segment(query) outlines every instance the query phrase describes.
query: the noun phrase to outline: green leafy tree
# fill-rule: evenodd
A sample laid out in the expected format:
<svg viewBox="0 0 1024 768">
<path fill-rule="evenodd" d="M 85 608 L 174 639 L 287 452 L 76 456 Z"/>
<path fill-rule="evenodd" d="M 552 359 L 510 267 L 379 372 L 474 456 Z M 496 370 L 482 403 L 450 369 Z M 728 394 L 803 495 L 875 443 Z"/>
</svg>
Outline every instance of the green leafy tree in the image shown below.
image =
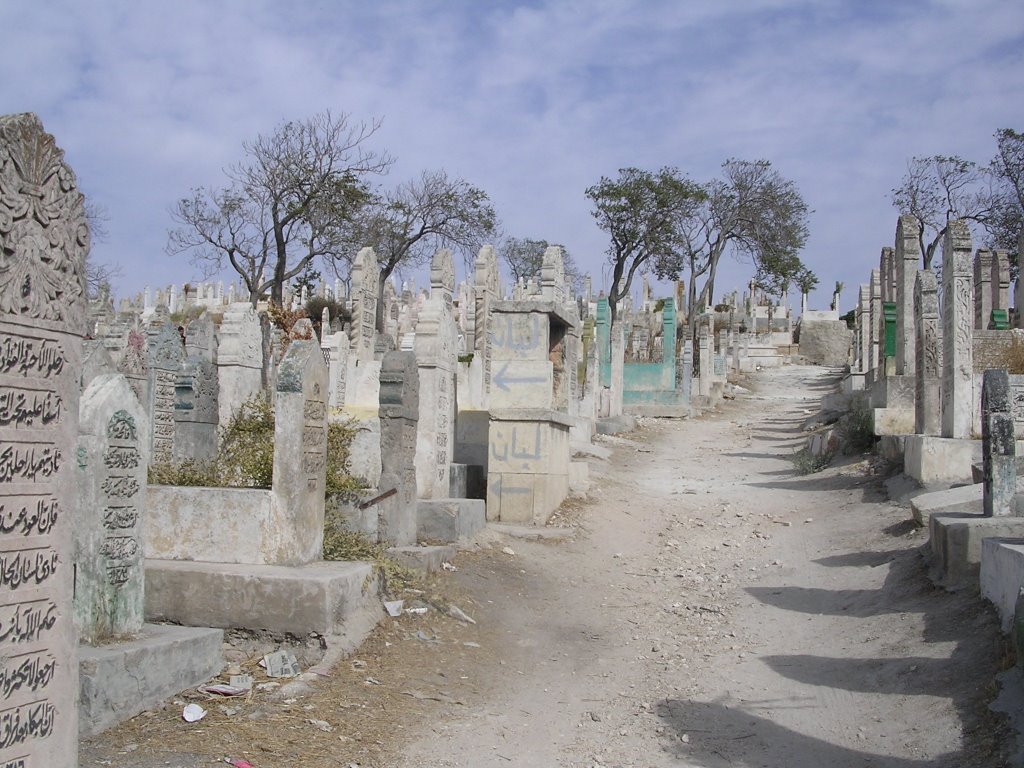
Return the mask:
<svg viewBox="0 0 1024 768">
<path fill-rule="evenodd" d="M 229 183 L 225 187 L 196 189 L 173 208 L 172 217 L 179 227 L 170 231 L 167 249 L 171 255 L 186 253 L 209 274 L 222 270 L 225 262 L 242 278 L 254 306 L 268 289 L 272 303 L 281 305 L 284 285 L 318 259 L 330 261 L 349 258 L 352 218 L 371 199 L 366 178 L 385 172 L 391 161 L 387 156 L 368 149 L 366 145 L 381 123 L 352 123 L 344 112 L 336 117 L 326 111 L 309 119 L 282 123 L 273 133 L 243 145 L 245 160 L 225 171 Z"/>
<path fill-rule="evenodd" d="M 463 180 L 449 177 L 444 171 L 425 171 L 420 176 L 376 197 L 363 211 L 358 219 L 355 234 L 361 246 L 373 247 L 377 255 L 380 273 L 376 323 L 379 331 L 384 331 L 383 300 L 385 282 L 397 269 L 417 267 L 427 263 L 438 248 L 450 248 L 468 258 L 496 231 L 497 216 L 485 192 Z"/>
<path fill-rule="evenodd" d="M 773 295 L 780 295 L 789 284 L 807 272 L 798 255 L 807 240 L 809 209 L 794 182 L 785 178 L 766 160 L 748 161 L 730 159 L 722 164 L 722 177 L 702 185 L 697 204 L 685 207 L 677 223 L 679 230 L 677 249 L 657 263 L 658 276 L 676 278 L 688 272 L 688 325 L 694 329 L 700 307 L 711 305 L 717 270 L 723 256 L 727 254 L 753 262 L 757 282 Z"/>
<path fill-rule="evenodd" d="M 648 271 L 672 260 L 680 243 L 679 222 L 707 197 L 704 190 L 672 167 L 664 167 L 656 172 L 631 167 L 620 169 L 617 178 L 604 177 L 584 192 L 593 204 L 592 213 L 599 228 L 608 234 L 611 242 L 606 252 L 612 271 L 608 299 L 612 324 L 616 319 L 618 302 L 629 293 L 636 272 Z"/>
</svg>

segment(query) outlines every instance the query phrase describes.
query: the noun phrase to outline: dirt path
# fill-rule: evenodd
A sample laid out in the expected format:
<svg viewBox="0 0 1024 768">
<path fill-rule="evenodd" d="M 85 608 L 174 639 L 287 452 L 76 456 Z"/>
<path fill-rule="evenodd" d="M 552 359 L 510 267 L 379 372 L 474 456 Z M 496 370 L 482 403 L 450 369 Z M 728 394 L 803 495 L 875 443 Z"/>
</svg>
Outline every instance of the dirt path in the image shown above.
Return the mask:
<svg viewBox="0 0 1024 768">
<path fill-rule="evenodd" d="M 1006 658 L 994 618 L 978 600 L 934 590 L 924 577 L 918 549 L 926 538 L 905 522 L 909 513 L 888 502 L 867 461 L 853 461 L 815 475 L 799 476 L 788 457 L 802 444 L 801 425 L 833 383 L 823 369 L 794 367 L 760 374 L 752 393 L 726 403 L 718 412 L 694 421 L 651 420 L 627 439 L 606 439 L 614 455 L 600 466 L 590 503 L 570 514 L 579 530 L 570 541 L 538 542 L 495 537 L 459 558 L 449 586 L 476 626 L 436 614 L 387 622 L 359 652 L 357 663 L 345 662 L 312 695 L 246 704 L 228 716 L 214 707 L 200 729 L 180 722 L 180 705 L 141 717 L 85 746 L 81 765 L 204 767 L 228 755 L 248 758 L 256 768 L 359 766 L 491 768 L 721 766 L 796 768 L 997 766 L 1002 727 L 984 712 L 994 674 Z"/>
<path fill-rule="evenodd" d="M 497 625 L 504 655 L 498 688 L 483 706 L 456 720 L 434 724 L 430 734 L 407 747 L 401 766 L 773 766 L 793 768 L 998 765 L 989 752 L 993 724 L 980 714 L 993 674 L 1004 658 L 993 618 L 978 602 L 936 591 L 925 581 L 917 549 L 925 538 L 904 523 L 907 513 L 888 502 L 864 461 L 809 476 L 796 475 L 788 456 L 801 445 L 800 426 L 831 383 L 821 368 L 788 368 L 762 377 L 754 393 L 726 405 L 719 414 L 695 421 L 651 421 L 642 434 L 618 442 L 595 504 L 586 508 L 583 523 L 589 530 L 569 544 L 516 546 L 522 580 L 502 596 L 503 584 L 488 583 L 481 620 Z"/>
</svg>

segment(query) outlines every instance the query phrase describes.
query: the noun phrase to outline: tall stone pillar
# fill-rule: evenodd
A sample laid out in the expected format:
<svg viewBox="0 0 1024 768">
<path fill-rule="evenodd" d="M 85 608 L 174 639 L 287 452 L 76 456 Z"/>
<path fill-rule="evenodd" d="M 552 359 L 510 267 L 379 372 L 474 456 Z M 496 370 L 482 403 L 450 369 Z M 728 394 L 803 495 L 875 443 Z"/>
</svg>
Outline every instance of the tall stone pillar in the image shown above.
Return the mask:
<svg viewBox="0 0 1024 768">
<path fill-rule="evenodd" d="M 82 194 L 60 150 L 34 114 L 0 116 L 0 402 L 25 403 L 22 407 L 0 410 L 0 622 L 0 674 L 7 683 L 0 708 L 0 766 L 32 768 L 77 768 L 77 731 L 78 652 L 73 616 L 73 524 L 76 492 L 74 471 L 79 410 L 80 353 L 85 324 L 85 260 L 90 244 Z"/>
<path fill-rule="evenodd" d="M 882 291 L 882 281 L 878 270 L 872 270 L 870 286 L 870 317 L 869 362 L 869 371 L 880 371 L 882 358 L 882 345 L 884 325 Z M 876 374 L 877 379 L 881 374 Z"/>
<path fill-rule="evenodd" d="M 943 284 L 943 299 L 942 304 L 943 328 L 942 429 L 942 437 L 967 439 L 971 436 L 973 417 L 973 405 L 972 328 L 974 319 L 971 262 L 971 239 L 966 223 L 960 219 L 949 223 L 943 242 L 942 280 Z"/>
<path fill-rule="evenodd" d="M 921 257 L 916 220 L 910 216 L 901 216 L 897 224 L 895 251 L 897 316 L 896 321 L 896 375 L 915 376 L 915 347 L 916 337 L 914 323 L 913 303 L 915 280 L 921 261 Z"/>
<path fill-rule="evenodd" d="M 974 318 L 973 325 L 975 329 L 983 330 L 987 328 L 993 307 L 992 296 L 992 281 L 993 259 L 991 251 L 984 249 L 978 249 L 975 255 L 973 264 L 974 274 Z"/>
<path fill-rule="evenodd" d="M 858 371 L 866 374 L 871 368 L 871 306 L 870 285 L 862 284 L 859 288 L 859 298 L 857 310 L 857 325 Z"/>
<path fill-rule="evenodd" d="M 942 350 L 937 285 L 934 273 L 930 271 L 918 271 L 915 282 L 914 303 L 916 339 L 915 418 L 915 433 L 937 436 L 941 433 L 941 413 L 940 388 L 942 373 Z"/>
<path fill-rule="evenodd" d="M 983 486 L 983 514 L 987 517 L 1012 515 L 1016 486 L 1015 427 L 1010 404 L 1010 384 L 1008 372 L 1004 370 L 986 370 L 983 375 L 982 398 Z"/>
</svg>

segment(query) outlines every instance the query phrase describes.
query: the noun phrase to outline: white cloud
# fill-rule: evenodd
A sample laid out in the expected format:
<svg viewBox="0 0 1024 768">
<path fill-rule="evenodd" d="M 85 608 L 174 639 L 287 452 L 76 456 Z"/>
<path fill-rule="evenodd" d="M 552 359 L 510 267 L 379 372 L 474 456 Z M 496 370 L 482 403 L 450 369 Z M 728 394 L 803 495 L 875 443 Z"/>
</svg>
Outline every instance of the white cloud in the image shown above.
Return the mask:
<svg viewBox="0 0 1024 768">
<path fill-rule="evenodd" d="M 392 175 L 396 182 L 427 168 L 444 168 L 488 190 L 511 233 L 560 241 L 598 275 L 606 240 L 594 225 L 582 190 L 623 165 L 676 165 L 699 179 L 711 177 L 726 157 L 767 158 L 798 184 L 815 212 L 806 257 L 826 286 L 864 282 L 882 247 L 892 242 L 896 216 L 886 197 L 912 154 L 955 153 L 984 161 L 993 152 L 992 131 L 1001 126 L 1024 128 L 1024 8 L 1015 0 L 874 2 L 764 0 L 742 4 L 637 0 L 506 2 L 177 3 L 169 4 L 10 1 L 0 6 L 0 46 L 6 53 L 0 112 L 36 110 L 67 152 L 84 189 L 109 209 L 111 238 L 96 247 L 97 257 L 125 265 L 124 290 L 196 277 L 190 266 L 163 255 L 170 205 L 193 186 L 218 184 L 223 167 L 241 158 L 241 144 L 285 119 L 304 117 L 326 108 L 386 120 L 374 143 L 399 158 Z M 719 283 L 724 289 L 746 282 L 746 272 L 731 268 Z"/>
</svg>

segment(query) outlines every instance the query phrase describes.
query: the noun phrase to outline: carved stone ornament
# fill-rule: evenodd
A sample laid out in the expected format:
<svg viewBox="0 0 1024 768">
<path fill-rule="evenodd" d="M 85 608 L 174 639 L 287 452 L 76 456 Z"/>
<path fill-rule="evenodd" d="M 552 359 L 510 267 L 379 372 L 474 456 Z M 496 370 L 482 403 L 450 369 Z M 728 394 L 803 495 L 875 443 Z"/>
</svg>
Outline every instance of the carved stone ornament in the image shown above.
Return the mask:
<svg viewBox="0 0 1024 768">
<path fill-rule="evenodd" d="M 74 173 L 63 161 L 63 154 L 34 114 L 0 116 L 0 313 L 68 324 L 68 330 L 78 333 L 84 329 L 85 305 L 84 264 L 89 247 L 89 232 L 84 209 L 84 198 L 77 189 Z"/>
</svg>

